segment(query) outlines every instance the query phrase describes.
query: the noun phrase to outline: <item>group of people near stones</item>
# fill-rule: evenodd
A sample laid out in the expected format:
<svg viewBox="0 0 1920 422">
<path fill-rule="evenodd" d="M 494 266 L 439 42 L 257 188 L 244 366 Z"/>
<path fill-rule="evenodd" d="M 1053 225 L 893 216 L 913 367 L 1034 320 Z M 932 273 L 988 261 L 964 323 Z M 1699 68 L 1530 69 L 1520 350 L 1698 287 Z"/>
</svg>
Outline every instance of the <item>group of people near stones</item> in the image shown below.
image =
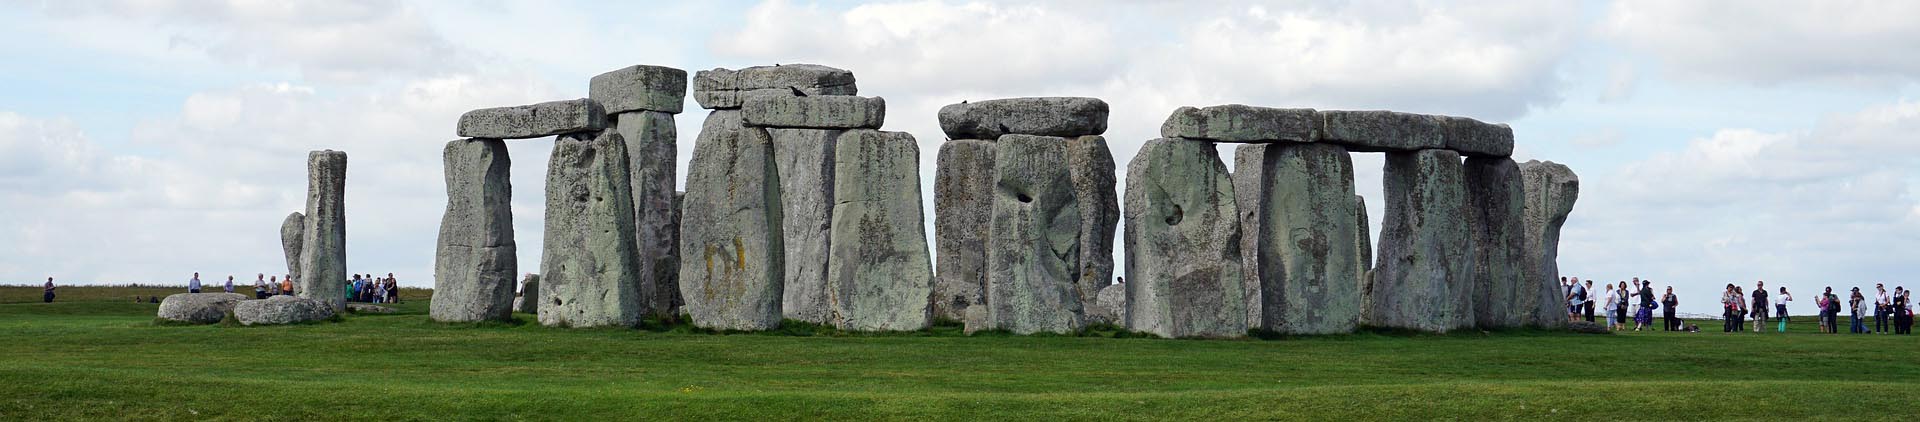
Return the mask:
<svg viewBox="0 0 1920 422">
<path fill-rule="evenodd" d="M 272 296 L 291 295 L 296 295 L 292 276 L 288 275 L 283 279 L 279 276 L 268 277 L 262 273 L 257 275 L 253 288 L 256 299 L 265 299 Z M 196 272 L 188 281 L 188 293 L 201 293 L 203 285 L 200 279 L 200 274 Z M 222 286 L 222 290 L 226 293 L 235 293 L 234 277 L 230 275 Z"/>
<path fill-rule="evenodd" d="M 352 279 L 347 282 L 347 297 L 349 302 L 378 303 L 397 303 L 399 289 L 396 278 L 389 272 L 386 277 L 380 278 L 370 274 L 365 275 L 355 274 Z"/>
<path fill-rule="evenodd" d="M 1562 277 L 1561 283 L 1568 304 L 1567 317 L 1569 321 L 1596 322 L 1596 308 L 1607 321 L 1607 330 L 1625 331 L 1630 320 L 1633 331 L 1652 330 L 1653 310 L 1663 310 L 1664 331 L 1699 331 L 1698 327 L 1685 325 L 1675 314 L 1681 300 L 1670 285 L 1656 298 L 1652 281 L 1638 278 L 1613 284 L 1603 284 L 1604 294 L 1593 292 L 1593 280 L 1582 281 L 1577 277 Z M 1859 287 L 1853 287 L 1849 298 L 1844 301 L 1828 287 L 1814 299 L 1821 333 L 1837 333 L 1839 329 L 1838 314 L 1844 310 L 1850 313 L 1850 333 L 1863 334 L 1880 333 L 1911 334 L 1914 318 L 1910 290 L 1898 285 L 1890 294 L 1883 283 L 1876 283 L 1874 297 L 1865 296 Z M 1764 281 L 1757 281 L 1750 295 L 1741 285 L 1727 284 L 1720 297 L 1723 332 L 1741 332 L 1750 330 L 1759 334 L 1772 316 L 1777 332 L 1786 332 L 1790 316 L 1787 305 L 1795 299 L 1785 286 L 1779 287 L 1777 294 L 1769 294 Z"/>
</svg>

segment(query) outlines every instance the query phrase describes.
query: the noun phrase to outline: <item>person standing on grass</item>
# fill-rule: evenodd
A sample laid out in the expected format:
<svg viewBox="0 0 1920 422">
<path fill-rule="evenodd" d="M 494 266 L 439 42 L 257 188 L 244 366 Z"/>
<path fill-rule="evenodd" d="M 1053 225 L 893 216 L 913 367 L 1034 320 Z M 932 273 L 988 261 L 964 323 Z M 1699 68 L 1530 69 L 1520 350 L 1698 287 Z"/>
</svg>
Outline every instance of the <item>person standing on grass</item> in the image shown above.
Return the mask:
<svg viewBox="0 0 1920 422">
<path fill-rule="evenodd" d="M 268 292 L 269 296 L 276 296 L 281 294 L 280 282 L 277 276 L 268 277 Z"/>
<path fill-rule="evenodd" d="M 189 293 L 200 293 L 201 287 L 201 282 L 199 278 L 199 273 L 196 272 L 190 280 L 188 286 Z"/>
<path fill-rule="evenodd" d="M 1884 286 L 1884 283 L 1876 283 L 1876 295 L 1874 305 L 1874 322 L 1875 320 L 1874 332 L 1884 334 L 1888 332 L 1888 317 L 1892 312 L 1891 300 Z"/>
<path fill-rule="evenodd" d="M 1679 323 L 1676 319 L 1676 309 L 1679 303 L 1678 297 L 1673 291 L 1672 286 L 1666 286 L 1666 292 L 1662 297 L 1664 329 L 1667 331 L 1677 331 Z"/>
<path fill-rule="evenodd" d="M 1892 300 L 1892 304 L 1895 314 L 1895 320 L 1896 334 L 1906 335 L 1911 334 L 1911 330 L 1914 320 L 1911 308 L 1911 290 L 1906 290 L 1902 287 L 1896 287 Z"/>
<path fill-rule="evenodd" d="M 1614 319 L 1617 326 L 1617 331 L 1625 331 L 1629 319 L 1628 308 L 1632 292 L 1628 288 L 1627 282 L 1621 280 L 1618 285 L 1615 301 L 1611 306 L 1611 310 L 1614 315 Z"/>
<path fill-rule="evenodd" d="M 1790 315 L 1787 302 L 1791 302 L 1793 299 L 1787 288 L 1783 286 L 1779 288 L 1779 294 L 1774 300 L 1776 313 L 1775 318 L 1777 321 L 1779 332 L 1785 332 L 1788 322 L 1790 322 Z"/>
<path fill-rule="evenodd" d="M 1577 277 L 1572 279 L 1571 284 L 1566 285 L 1567 292 L 1566 297 L 1569 322 L 1578 322 L 1581 318 L 1581 310 L 1585 308 L 1588 292 L 1586 288 L 1581 285 Z"/>
<path fill-rule="evenodd" d="M 55 297 L 55 291 L 56 289 L 53 277 L 48 277 L 43 289 L 43 303 L 52 303 Z"/>
<path fill-rule="evenodd" d="M 1768 294 L 1765 288 L 1764 281 L 1758 281 L 1756 285 L 1756 290 L 1752 293 L 1751 314 L 1753 321 L 1752 331 L 1756 333 L 1764 333 L 1763 328 L 1768 319 L 1769 312 L 1767 308 L 1768 302 L 1767 298 Z"/>
<path fill-rule="evenodd" d="M 1822 333 L 1837 333 L 1837 319 L 1836 315 L 1838 307 L 1837 301 L 1838 297 L 1832 293 L 1832 288 L 1829 286 L 1824 288 L 1824 291 L 1817 302 L 1821 309 L 1820 318 L 1820 322 Z"/>
<path fill-rule="evenodd" d="M 1601 309 L 1607 321 L 1607 330 L 1612 331 L 1617 331 L 1619 322 L 1613 309 L 1618 300 L 1620 289 L 1616 289 L 1612 283 L 1605 285 L 1606 291 L 1603 297 L 1604 305 Z"/>
<path fill-rule="evenodd" d="M 1858 287 L 1854 287 L 1851 292 L 1849 303 L 1850 321 L 1851 328 L 1850 333 L 1857 334 L 1864 334 L 1869 333 L 1864 322 L 1863 315 L 1871 315 L 1865 312 L 1869 303 L 1860 291 Z"/>
<path fill-rule="evenodd" d="M 1734 285 L 1729 283 L 1724 290 L 1721 298 L 1723 309 L 1723 332 L 1728 333 L 1735 331 L 1734 328 L 1737 323 L 1738 304 L 1741 300 Z"/>
<path fill-rule="evenodd" d="M 1596 322 L 1595 309 L 1596 305 L 1596 301 L 1588 300 L 1584 304 L 1584 315 L 1587 322 L 1591 323 Z M 1585 281 L 1585 289 L 1591 293 L 1593 280 L 1589 279 Z"/>
<path fill-rule="evenodd" d="M 1638 294 L 1639 298 L 1639 308 L 1635 318 L 1635 331 L 1640 331 L 1643 327 L 1651 331 L 1652 315 L 1653 309 L 1657 307 L 1655 302 L 1653 289 L 1651 287 L 1651 281 L 1647 280 L 1642 283 Z"/>
<path fill-rule="evenodd" d="M 286 277 L 281 280 L 280 290 L 280 294 L 290 296 L 295 294 L 294 281 L 289 273 Z"/>
<path fill-rule="evenodd" d="M 264 299 L 267 297 L 265 276 L 263 273 L 257 274 L 257 278 L 253 288 L 256 299 Z"/>
</svg>

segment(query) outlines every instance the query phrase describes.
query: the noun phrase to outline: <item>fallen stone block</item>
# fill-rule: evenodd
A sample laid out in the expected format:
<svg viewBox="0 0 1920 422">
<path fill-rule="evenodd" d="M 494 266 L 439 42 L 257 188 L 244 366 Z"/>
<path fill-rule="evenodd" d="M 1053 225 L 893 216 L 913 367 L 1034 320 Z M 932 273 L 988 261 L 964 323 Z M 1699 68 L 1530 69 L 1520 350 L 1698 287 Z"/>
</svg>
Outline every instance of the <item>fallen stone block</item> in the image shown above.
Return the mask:
<svg viewBox="0 0 1920 422">
<path fill-rule="evenodd" d="M 247 299 L 244 295 L 233 293 L 183 293 L 170 295 L 163 299 L 158 309 L 157 317 L 166 320 L 199 324 L 211 324 L 220 322 L 228 312 L 232 312 L 236 304 Z"/>
<path fill-rule="evenodd" d="M 261 300 L 243 300 L 233 306 L 233 312 L 237 321 L 244 325 L 281 325 L 325 320 L 333 317 L 335 313 L 333 309 L 325 304 L 315 300 L 290 296 L 274 296 Z"/>
</svg>

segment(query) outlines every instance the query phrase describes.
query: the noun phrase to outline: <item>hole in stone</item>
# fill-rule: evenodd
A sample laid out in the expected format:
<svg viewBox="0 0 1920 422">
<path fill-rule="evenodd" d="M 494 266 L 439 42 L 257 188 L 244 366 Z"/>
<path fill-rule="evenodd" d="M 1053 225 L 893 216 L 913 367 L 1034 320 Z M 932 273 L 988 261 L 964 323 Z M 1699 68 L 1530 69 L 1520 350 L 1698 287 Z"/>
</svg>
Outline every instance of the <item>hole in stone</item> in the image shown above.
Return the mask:
<svg viewBox="0 0 1920 422">
<path fill-rule="evenodd" d="M 1183 219 L 1183 210 L 1177 205 L 1173 205 L 1173 209 L 1166 218 L 1165 221 L 1167 225 L 1172 226 L 1179 224 Z"/>
<path fill-rule="evenodd" d="M 1017 200 L 1023 203 L 1028 203 L 1032 202 L 1032 198 L 1024 193 L 1016 194 Z"/>
</svg>

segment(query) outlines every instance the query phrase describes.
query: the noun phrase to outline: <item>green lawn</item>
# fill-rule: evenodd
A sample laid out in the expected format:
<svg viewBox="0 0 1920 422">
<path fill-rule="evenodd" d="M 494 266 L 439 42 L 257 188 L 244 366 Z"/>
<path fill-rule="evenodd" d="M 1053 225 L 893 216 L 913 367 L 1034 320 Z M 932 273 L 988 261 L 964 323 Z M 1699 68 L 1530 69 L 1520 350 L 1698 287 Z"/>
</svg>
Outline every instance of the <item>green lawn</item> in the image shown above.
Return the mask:
<svg viewBox="0 0 1920 422">
<path fill-rule="evenodd" d="M 349 315 L 344 322 L 283 327 L 155 326 L 155 305 L 132 303 L 131 295 L 64 287 L 60 303 L 38 304 L 38 289 L 0 288 L 0 420 L 143 419 L 381 419 L 385 420 L 550 419 L 855 419 L 1103 420 L 1394 419 L 1652 420 L 1751 419 L 1914 420 L 1920 409 L 1920 336 L 1819 335 L 1807 317 L 1784 334 L 1634 333 L 1606 336 L 1525 331 L 1428 336 L 1363 334 L 1278 340 L 1211 341 L 1092 337 L 962 336 L 954 326 L 905 335 L 698 334 L 688 330 L 552 329 L 533 324 L 449 325 L 427 322 L 421 292 L 394 315 Z"/>
</svg>

